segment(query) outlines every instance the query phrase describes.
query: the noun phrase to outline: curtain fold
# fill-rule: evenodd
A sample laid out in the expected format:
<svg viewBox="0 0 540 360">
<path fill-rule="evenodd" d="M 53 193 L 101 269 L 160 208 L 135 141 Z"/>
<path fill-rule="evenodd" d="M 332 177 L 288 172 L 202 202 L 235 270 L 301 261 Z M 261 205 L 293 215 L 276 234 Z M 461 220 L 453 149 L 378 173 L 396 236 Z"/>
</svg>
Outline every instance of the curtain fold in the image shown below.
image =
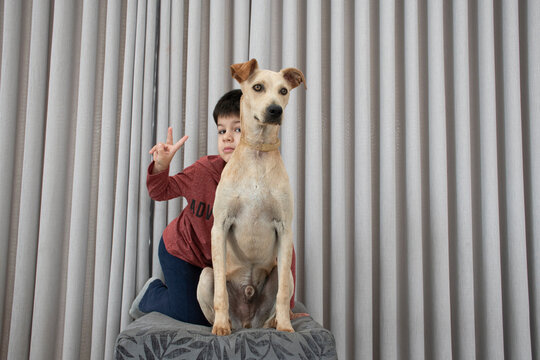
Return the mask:
<svg viewBox="0 0 540 360">
<path fill-rule="evenodd" d="M 380 109 L 379 137 L 376 141 L 377 152 L 379 157 L 378 171 L 380 177 L 378 187 L 373 191 L 379 191 L 380 227 L 378 247 L 378 258 L 373 266 L 379 266 L 378 273 L 380 284 L 378 303 L 378 317 L 377 321 L 379 324 L 380 358 L 388 359 L 397 357 L 397 328 L 398 324 L 397 301 L 397 259 L 398 223 L 398 201 L 396 191 L 396 183 L 398 179 L 396 171 L 396 151 L 397 147 L 396 124 L 396 36 L 395 21 L 396 5 L 394 1 L 386 0 L 380 2 L 379 15 L 379 41 L 380 61 L 379 86 L 380 92 L 378 105 Z"/>
<path fill-rule="evenodd" d="M 355 86 L 354 99 L 354 146 L 352 150 L 355 155 L 354 160 L 354 193 L 349 195 L 354 195 L 354 240 L 352 253 L 354 257 L 354 269 L 354 324 L 364 324 L 354 328 L 355 357 L 361 359 L 374 359 L 376 352 L 374 341 L 377 337 L 374 333 L 376 321 L 374 315 L 375 304 L 374 283 L 374 244 L 372 240 L 377 232 L 374 228 L 374 220 L 379 219 L 374 212 L 376 208 L 374 193 L 375 153 L 372 140 L 375 135 L 375 128 L 373 120 L 376 107 L 373 102 L 379 99 L 374 93 L 378 89 L 375 87 L 374 70 L 377 62 L 373 52 L 375 41 L 377 21 L 373 20 L 374 5 L 368 1 L 362 1 L 354 5 L 354 82 Z M 365 49 L 371 49 L 367 54 Z"/>
<path fill-rule="evenodd" d="M 495 358 L 504 353 L 503 340 L 502 297 L 501 280 L 500 227 L 492 224 L 499 224 L 499 180 L 497 170 L 497 135 L 496 92 L 493 5 L 491 1 L 479 1 L 478 6 L 478 74 L 478 134 L 480 165 L 479 173 L 480 181 L 480 210 L 481 235 L 478 241 L 481 254 L 479 260 L 479 297 L 476 305 L 479 312 L 480 355 L 489 358 Z"/>
<path fill-rule="evenodd" d="M 304 242 L 299 240 L 304 238 L 304 192 L 305 186 L 303 180 L 305 157 L 303 150 L 305 146 L 305 137 L 303 133 L 306 119 L 302 110 L 304 101 L 303 89 L 307 87 L 302 84 L 294 92 L 293 96 L 289 98 L 287 109 L 289 115 L 288 120 L 283 123 L 281 134 L 281 151 L 290 155 L 283 159 L 295 197 L 293 213 L 293 239 L 296 252 L 304 253 Z M 280 68 L 294 67 L 305 71 L 305 64 L 303 60 L 302 51 L 299 45 L 305 38 L 305 31 L 303 27 L 303 21 L 299 15 L 302 11 L 300 1 L 288 1 L 283 3 L 283 9 L 281 38 L 282 46 Z M 299 279 L 297 273 L 296 283 L 297 281 L 296 293 L 302 293 L 303 289 L 298 285 L 303 283 L 303 279 Z M 303 267 L 303 258 L 296 256 L 297 266 Z"/>
<path fill-rule="evenodd" d="M 449 146 L 447 142 L 449 117 L 448 118 L 449 97 L 446 91 L 445 78 L 447 62 L 445 62 L 445 22 L 443 1 L 428 1 L 427 6 L 427 34 L 428 60 L 427 64 L 428 78 L 428 112 L 429 184 L 429 190 L 430 226 L 429 240 L 426 247 L 428 263 L 427 274 L 427 288 L 431 293 L 430 300 L 427 304 L 427 332 L 432 334 L 432 342 L 427 342 L 426 357 L 438 357 L 444 354 L 451 354 L 451 338 L 447 336 L 451 329 L 450 313 L 449 232 L 449 198 L 448 177 L 451 173 L 447 162 Z"/>
<path fill-rule="evenodd" d="M 500 115 L 503 119 L 499 126 L 504 135 L 500 142 L 501 152 L 504 168 L 498 171 L 503 172 L 504 184 L 504 192 L 500 195 L 505 209 L 501 238 L 502 264 L 504 273 L 503 277 L 504 289 L 506 293 L 503 297 L 505 332 L 505 342 L 509 344 L 504 353 L 510 358 L 528 358 L 532 356 L 531 350 L 530 321 L 528 290 L 528 278 L 526 262 L 527 255 L 526 238 L 525 206 L 523 153 L 520 78 L 519 35 L 519 10 L 517 1 L 505 1 L 498 10 L 499 16 L 502 20 L 502 50 L 502 60 L 500 54 L 498 58 L 503 64 L 502 84 L 504 111 Z"/>
<path fill-rule="evenodd" d="M 203 16 L 203 11 L 208 3 L 195 0 L 189 0 L 187 44 L 186 75 L 186 99 L 190 100 L 186 102 L 185 125 L 185 133 L 191 135 L 189 140 L 184 146 L 184 158 L 185 164 L 192 164 L 203 155 L 201 151 L 201 146 L 206 147 L 206 141 L 201 145 L 201 128 L 206 135 L 207 126 L 199 120 L 200 108 L 202 103 L 206 104 L 206 100 L 200 98 L 201 90 L 207 90 L 207 85 L 201 82 L 202 73 L 206 70 L 202 62 L 207 62 L 208 59 L 202 59 L 201 56 L 203 44 L 207 47 L 207 40 L 204 36 L 208 32 L 203 27 L 208 16 Z"/>
<path fill-rule="evenodd" d="M 4 4 L 3 13 L 3 25 L 4 33 L 2 37 L 2 61 L 0 77 L 0 122 L 3 129 L 0 133 L 0 155 L 1 163 L 4 168 L 0 175 L 0 179 L 2 186 L 0 192 L 0 230 L 2 239 L 7 239 L 11 236 L 10 227 L 14 188 L 15 159 L 17 124 L 17 99 L 20 76 L 20 50 L 17 44 L 21 44 L 23 4 L 15 1 L 9 1 Z M 7 296 L 9 242 L 0 240 L 0 319 L 5 319 L 4 309 Z M 4 327 L 2 327 L 2 336 L 4 336 Z"/>
<path fill-rule="evenodd" d="M 45 113 L 47 108 L 48 62 L 42 59 L 48 59 L 49 47 L 49 17 L 50 5 L 47 0 L 33 6 L 31 16 L 31 39 L 29 57 L 28 91 L 26 108 L 25 139 L 33 144 L 24 151 L 21 183 L 20 210 L 25 216 L 18 219 L 18 232 L 13 291 L 13 304 L 20 305 L 11 309 L 11 315 L 9 331 L 10 340 L 8 350 L 8 358 L 29 358 L 29 348 L 28 344 L 31 332 L 32 318 L 31 310 L 34 300 L 34 288 L 37 252 L 38 243 L 34 240 L 38 237 L 39 229 L 41 186 L 41 175 L 43 167 L 43 153 L 45 137 Z M 1 81 L 1 87 L 7 84 L 6 79 L 2 74 Z M 0 304 L 4 301 L 6 294 L 2 293 Z M 2 130 L 2 135 L 14 135 Z M 2 249 L 1 253 L 7 255 L 7 249 Z M 9 334 L 3 333 L 1 337 L 5 338 Z M 6 247 L 10 242 L 2 241 Z M 1 262 L 7 266 L 7 259 Z M 0 286 L 5 292 L 6 286 Z M 3 105 L 0 111 L 5 111 Z M 8 227 L 1 227 L 7 231 Z M 7 8 L 3 11 L 5 16 Z M 5 308 L 0 305 L 0 310 Z M 9 320 L 4 318 L 5 323 Z"/>
<path fill-rule="evenodd" d="M 164 142 L 166 139 L 167 129 L 169 125 L 168 119 L 169 115 L 168 111 L 169 93 L 169 54 L 168 50 L 170 39 L 170 1 L 165 0 L 160 2 L 159 19 L 159 30 L 157 68 L 156 104 L 153 143 Z M 161 234 L 167 223 L 167 203 L 157 202 L 154 204 L 153 225 L 153 238 L 156 239 L 160 238 Z M 157 256 L 158 252 L 158 243 L 156 240 L 153 245 L 153 254 L 152 269 L 154 274 L 162 272 L 159 266 L 158 268 L 159 261 Z"/>
<path fill-rule="evenodd" d="M 139 1 L 137 5 L 137 13 L 135 35 L 135 45 L 133 71 L 133 85 L 131 101 L 131 128 L 129 144 L 129 165 L 127 195 L 127 223 L 125 239 L 125 243 L 126 253 L 124 259 L 122 300 L 121 323 L 121 328 L 125 328 L 132 320 L 128 313 L 131 303 L 136 295 L 137 253 L 137 249 L 139 201 L 140 174 L 142 111 L 144 82 L 144 66 L 146 19 L 146 1 Z"/>
<path fill-rule="evenodd" d="M 74 124 L 71 120 L 77 104 L 76 92 L 77 86 L 74 75 L 78 69 L 78 61 L 71 56 L 73 49 L 77 47 L 75 36 L 79 32 L 75 21 L 78 17 L 77 4 L 70 1 L 55 1 L 53 16 L 58 20 L 53 23 L 51 35 L 49 77 L 44 149 L 39 228 L 34 299 L 32 313 L 32 323 L 30 343 L 30 357 L 46 357 L 53 358 L 55 353 L 59 352 L 60 343 L 55 341 L 63 332 L 63 322 L 65 318 L 66 284 L 63 280 L 66 275 L 66 268 L 68 259 L 66 238 L 69 231 L 69 215 L 71 207 L 71 191 L 73 180 L 67 175 L 73 172 L 73 166 Z"/>
<path fill-rule="evenodd" d="M 414 1 L 404 1 L 403 12 L 403 69 L 404 73 L 402 86 L 404 106 L 404 149 L 405 155 L 402 159 L 405 169 L 404 180 L 405 184 L 401 191 L 405 191 L 404 199 L 407 209 L 402 219 L 405 223 L 403 236 L 406 240 L 407 245 L 402 248 L 406 255 L 406 265 L 401 267 L 407 278 L 407 287 L 403 295 L 407 305 L 402 307 L 404 323 L 399 327 L 408 333 L 408 338 L 402 348 L 410 358 L 423 359 L 425 346 L 424 334 L 425 330 L 425 312 L 423 278 L 424 264 L 423 258 L 424 238 L 424 232 L 427 224 L 425 208 L 426 196 L 423 186 L 426 177 L 424 164 L 426 157 L 423 145 L 426 127 L 425 114 L 422 107 L 422 98 L 425 93 L 421 79 L 421 50 L 423 45 L 421 35 L 421 24 L 419 20 L 421 13 L 421 3 Z"/>
<path fill-rule="evenodd" d="M 526 5 L 520 4 L 520 39 L 524 39 L 520 44 L 520 62 L 524 64 L 521 79 L 521 91 L 524 95 L 522 105 L 523 124 L 525 179 L 527 234 L 527 254 L 528 286 L 531 316 L 531 332 L 532 352 L 534 357 L 540 357 L 540 264 L 536 261 L 540 256 L 540 223 L 533 219 L 540 217 L 540 187 L 537 182 L 540 177 L 540 126 L 540 99 L 540 48 L 540 44 L 532 40 L 540 29 L 540 2 L 531 2 Z"/>
<path fill-rule="evenodd" d="M 101 106 L 101 116 L 99 170 L 97 201 L 94 280 L 94 287 L 92 317 L 91 351 L 90 354 L 92 359 L 99 359 L 103 357 L 106 340 L 110 274 L 113 249 L 112 245 L 115 204 L 115 173 L 116 161 L 117 147 L 117 112 L 121 98 L 122 90 L 120 86 L 122 78 L 120 64 L 124 54 L 123 49 L 120 45 L 125 34 L 122 28 L 122 24 L 126 17 L 122 14 L 123 3 L 119 1 L 113 1 L 106 4 L 105 43 L 103 74 L 103 96 Z"/>
<path fill-rule="evenodd" d="M 139 203 L 138 220 L 138 231 L 136 271 L 137 271 L 136 284 L 136 289 L 142 288 L 148 279 L 148 274 L 152 273 L 151 263 L 152 249 L 148 246 L 151 235 L 151 199 L 147 196 L 146 187 L 146 178 L 148 162 L 151 156 L 148 152 L 154 144 L 153 127 L 153 122 L 155 111 L 155 84 L 154 80 L 156 69 L 155 53 L 157 48 L 158 34 L 157 30 L 158 20 L 158 4 L 154 2 L 148 2 L 146 12 L 146 28 L 145 41 L 144 70 L 142 101 L 141 145 L 139 149 L 140 153 L 138 196 Z"/>
<path fill-rule="evenodd" d="M 109 278 L 109 290 L 107 308 L 105 347 L 105 358 L 112 358 L 115 339 L 121 328 L 121 319 L 126 319 L 127 311 L 123 306 L 122 299 L 123 295 L 121 290 L 124 285 L 124 268 L 126 264 L 126 242 L 133 239 L 126 239 L 129 176 L 130 162 L 130 142 L 132 122 L 132 105 L 134 81 L 135 46 L 136 42 L 137 14 L 138 8 L 136 0 L 127 1 L 124 54 L 121 71 L 122 75 L 120 112 L 117 151 L 118 162 L 123 163 L 115 168 L 116 175 L 114 201 L 114 215 L 111 260 Z M 125 274 L 129 276 L 133 274 Z"/>
<path fill-rule="evenodd" d="M 307 306 L 314 318 L 328 320 L 324 313 L 325 307 L 329 299 L 324 287 L 327 283 L 328 269 L 328 264 L 323 255 L 327 249 L 328 243 L 325 239 L 325 232 L 328 224 L 321 221 L 308 223 L 307 219 L 322 219 L 325 212 L 323 205 L 324 194 L 322 161 L 325 148 L 322 131 L 324 127 L 323 116 L 323 102 L 322 93 L 318 91 L 306 91 L 306 106 L 305 110 L 306 124 L 311 124 L 305 128 L 305 152 L 306 156 L 305 169 L 305 216 L 306 220 L 304 234 L 309 246 L 304 246 L 304 259 L 311 259 L 305 263 L 304 279 L 306 284 L 312 284 L 312 286 L 305 286 L 303 295 Z M 306 10 L 306 67 L 304 73 L 311 89 L 321 89 L 323 83 L 322 56 L 307 56 L 307 54 L 321 54 L 323 45 L 322 16 L 322 1 L 315 0 Z"/>
<path fill-rule="evenodd" d="M 88 244 L 90 211 L 91 181 L 92 166 L 95 98 L 96 91 L 97 49 L 99 2 L 86 2 L 83 7 L 82 14 L 81 44 L 78 95 L 77 106 L 73 179 L 72 201 L 69 232 L 69 245 L 66 287 L 66 307 L 65 311 L 63 353 L 66 358 L 75 358 L 79 356 L 80 350 L 86 270 L 86 264 Z"/>
<path fill-rule="evenodd" d="M 217 142 L 215 140 L 217 129 L 214 123 L 213 114 L 213 107 L 224 93 L 231 89 L 231 79 L 229 67 L 232 63 L 231 40 L 231 33 L 230 29 L 226 24 L 232 16 L 230 9 L 230 2 L 226 1 L 210 2 L 210 8 L 209 17 L 211 25 L 209 29 L 208 78 L 211 84 L 208 88 L 208 100 L 206 145 L 208 154 L 218 154 Z"/>
<path fill-rule="evenodd" d="M 299 68 L 307 82 L 292 92 L 281 131 L 281 152 L 294 193 L 294 240 L 297 258 L 297 299 L 306 305 L 312 317 L 334 333 L 340 359 L 463 359 L 540 358 L 540 227 L 540 70 L 540 5 L 538 1 L 392 0 L 229 0 L 1 1 L 0 134 L 0 337 L 0 358 L 113 359 L 116 335 L 131 322 L 128 311 L 135 296 L 150 276 L 163 277 L 156 253 L 162 231 L 185 205 L 185 201 L 152 202 L 146 192 L 146 173 L 153 144 L 165 141 L 168 127 L 173 127 L 173 142 L 188 134 L 189 139 L 171 163 L 171 174 L 182 170 L 202 156 L 217 153 L 213 107 L 223 93 L 240 85 L 230 77 L 230 65 L 257 57 L 261 69 Z"/>
<path fill-rule="evenodd" d="M 342 323 L 340 317 L 343 309 L 352 309 L 352 303 L 351 288 L 353 276 L 350 270 L 352 262 L 351 251 L 353 238 L 352 227 L 352 198 L 346 195 L 353 191 L 352 182 L 352 157 L 345 155 L 351 152 L 351 146 L 354 140 L 350 137 L 352 125 L 350 107 L 350 94 L 353 89 L 348 80 L 353 76 L 347 56 L 351 56 L 347 42 L 352 36 L 348 14 L 351 3 L 332 1 L 330 5 L 330 55 L 330 114 L 329 118 L 330 126 L 330 166 L 329 170 L 331 174 L 330 185 L 330 230 L 332 234 L 332 239 L 330 249 L 330 323 L 335 337 L 342 339 L 344 346 L 342 352 L 347 358 L 354 357 L 352 322 Z"/>
<path fill-rule="evenodd" d="M 472 134 L 471 118 L 473 118 L 471 102 L 471 60 L 470 43 L 468 34 L 472 24 L 470 8 L 467 1 L 456 1 L 453 5 L 453 36 L 454 66 L 453 70 L 454 78 L 454 139 L 449 140 L 455 144 L 455 189 L 456 193 L 455 202 L 455 208 L 456 212 L 454 236 L 455 245 L 453 249 L 451 268 L 455 275 L 451 285 L 456 289 L 452 296 L 452 322 L 456 324 L 453 328 L 452 335 L 457 339 L 454 354 L 462 358 L 473 358 L 476 353 L 476 346 L 474 340 L 476 329 L 475 322 L 469 320 L 474 318 L 475 304 L 474 278 L 468 275 L 474 273 L 474 249 L 472 240 L 475 236 L 473 220 L 473 181 L 472 176 L 473 152 L 476 148 L 471 144 Z"/>
</svg>

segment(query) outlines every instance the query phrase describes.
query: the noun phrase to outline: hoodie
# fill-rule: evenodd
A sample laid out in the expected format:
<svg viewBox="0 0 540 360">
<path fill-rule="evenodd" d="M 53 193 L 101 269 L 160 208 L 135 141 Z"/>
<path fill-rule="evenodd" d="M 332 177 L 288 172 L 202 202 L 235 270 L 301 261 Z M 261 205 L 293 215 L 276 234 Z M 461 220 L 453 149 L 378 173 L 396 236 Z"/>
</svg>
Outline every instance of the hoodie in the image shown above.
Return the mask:
<svg viewBox="0 0 540 360">
<path fill-rule="evenodd" d="M 156 174 L 152 174 L 154 162 L 149 165 L 147 177 L 147 186 L 150 197 L 154 200 L 161 201 L 172 199 L 181 196 L 187 199 L 187 205 L 179 215 L 165 229 L 163 233 L 163 239 L 165 247 L 170 254 L 200 268 L 212 266 L 211 257 L 211 231 L 214 219 L 212 212 L 216 188 L 219 182 L 222 171 L 226 163 L 219 155 L 204 157 L 174 176 L 169 176 L 169 168 Z"/>
</svg>

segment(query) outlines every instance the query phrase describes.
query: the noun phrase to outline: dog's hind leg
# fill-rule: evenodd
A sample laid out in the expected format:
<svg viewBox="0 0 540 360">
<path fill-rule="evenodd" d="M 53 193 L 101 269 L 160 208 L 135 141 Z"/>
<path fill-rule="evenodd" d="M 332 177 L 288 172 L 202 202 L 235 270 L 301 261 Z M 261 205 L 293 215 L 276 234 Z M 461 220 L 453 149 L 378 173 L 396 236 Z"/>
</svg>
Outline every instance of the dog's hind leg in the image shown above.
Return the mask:
<svg viewBox="0 0 540 360">
<path fill-rule="evenodd" d="M 275 310 L 276 298 L 278 287 L 278 274 L 277 267 L 274 267 L 267 277 L 258 297 L 254 301 L 256 310 L 252 322 L 254 327 L 276 328 L 275 319 Z"/>
<path fill-rule="evenodd" d="M 276 313 L 276 303 L 275 301 L 278 289 L 278 271 L 276 265 L 269 275 L 260 296 L 259 301 L 258 309 L 253 322 L 265 328 L 277 328 Z M 289 280 L 290 284 L 295 284 L 292 273 L 289 269 Z M 289 293 L 289 300 L 294 294 L 294 289 L 291 285 Z"/>
<path fill-rule="evenodd" d="M 197 298 L 202 311 L 208 321 L 212 324 L 214 323 L 215 315 L 213 303 L 214 297 L 214 273 L 212 268 L 206 266 L 201 273 L 197 289 Z"/>
</svg>

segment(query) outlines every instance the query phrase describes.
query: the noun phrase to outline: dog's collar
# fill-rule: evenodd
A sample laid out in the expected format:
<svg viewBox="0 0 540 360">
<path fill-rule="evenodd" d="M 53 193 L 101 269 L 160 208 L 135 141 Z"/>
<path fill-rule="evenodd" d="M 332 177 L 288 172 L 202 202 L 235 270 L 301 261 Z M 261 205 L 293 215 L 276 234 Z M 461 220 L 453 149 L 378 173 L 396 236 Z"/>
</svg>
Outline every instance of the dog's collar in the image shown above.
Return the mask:
<svg viewBox="0 0 540 360">
<path fill-rule="evenodd" d="M 249 141 L 245 136 L 241 136 L 241 137 L 240 141 L 244 143 L 249 147 L 256 150 L 260 151 L 265 152 L 273 151 L 278 149 L 280 145 L 280 141 L 278 137 L 277 142 L 272 144 L 266 143 L 254 143 Z"/>
</svg>

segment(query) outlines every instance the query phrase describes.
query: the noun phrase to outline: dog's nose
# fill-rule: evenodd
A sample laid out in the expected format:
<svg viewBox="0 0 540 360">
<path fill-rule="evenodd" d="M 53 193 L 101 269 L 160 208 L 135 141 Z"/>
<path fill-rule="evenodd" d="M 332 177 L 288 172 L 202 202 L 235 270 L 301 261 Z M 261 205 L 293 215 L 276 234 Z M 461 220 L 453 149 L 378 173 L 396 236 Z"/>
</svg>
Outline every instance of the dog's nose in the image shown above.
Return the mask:
<svg viewBox="0 0 540 360">
<path fill-rule="evenodd" d="M 267 113 L 269 117 L 274 119 L 279 118 L 282 114 L 283 110 L 281 106 L 273 104 L 274 105 L 270 105 L 267 109 Z"/>
</svg>

